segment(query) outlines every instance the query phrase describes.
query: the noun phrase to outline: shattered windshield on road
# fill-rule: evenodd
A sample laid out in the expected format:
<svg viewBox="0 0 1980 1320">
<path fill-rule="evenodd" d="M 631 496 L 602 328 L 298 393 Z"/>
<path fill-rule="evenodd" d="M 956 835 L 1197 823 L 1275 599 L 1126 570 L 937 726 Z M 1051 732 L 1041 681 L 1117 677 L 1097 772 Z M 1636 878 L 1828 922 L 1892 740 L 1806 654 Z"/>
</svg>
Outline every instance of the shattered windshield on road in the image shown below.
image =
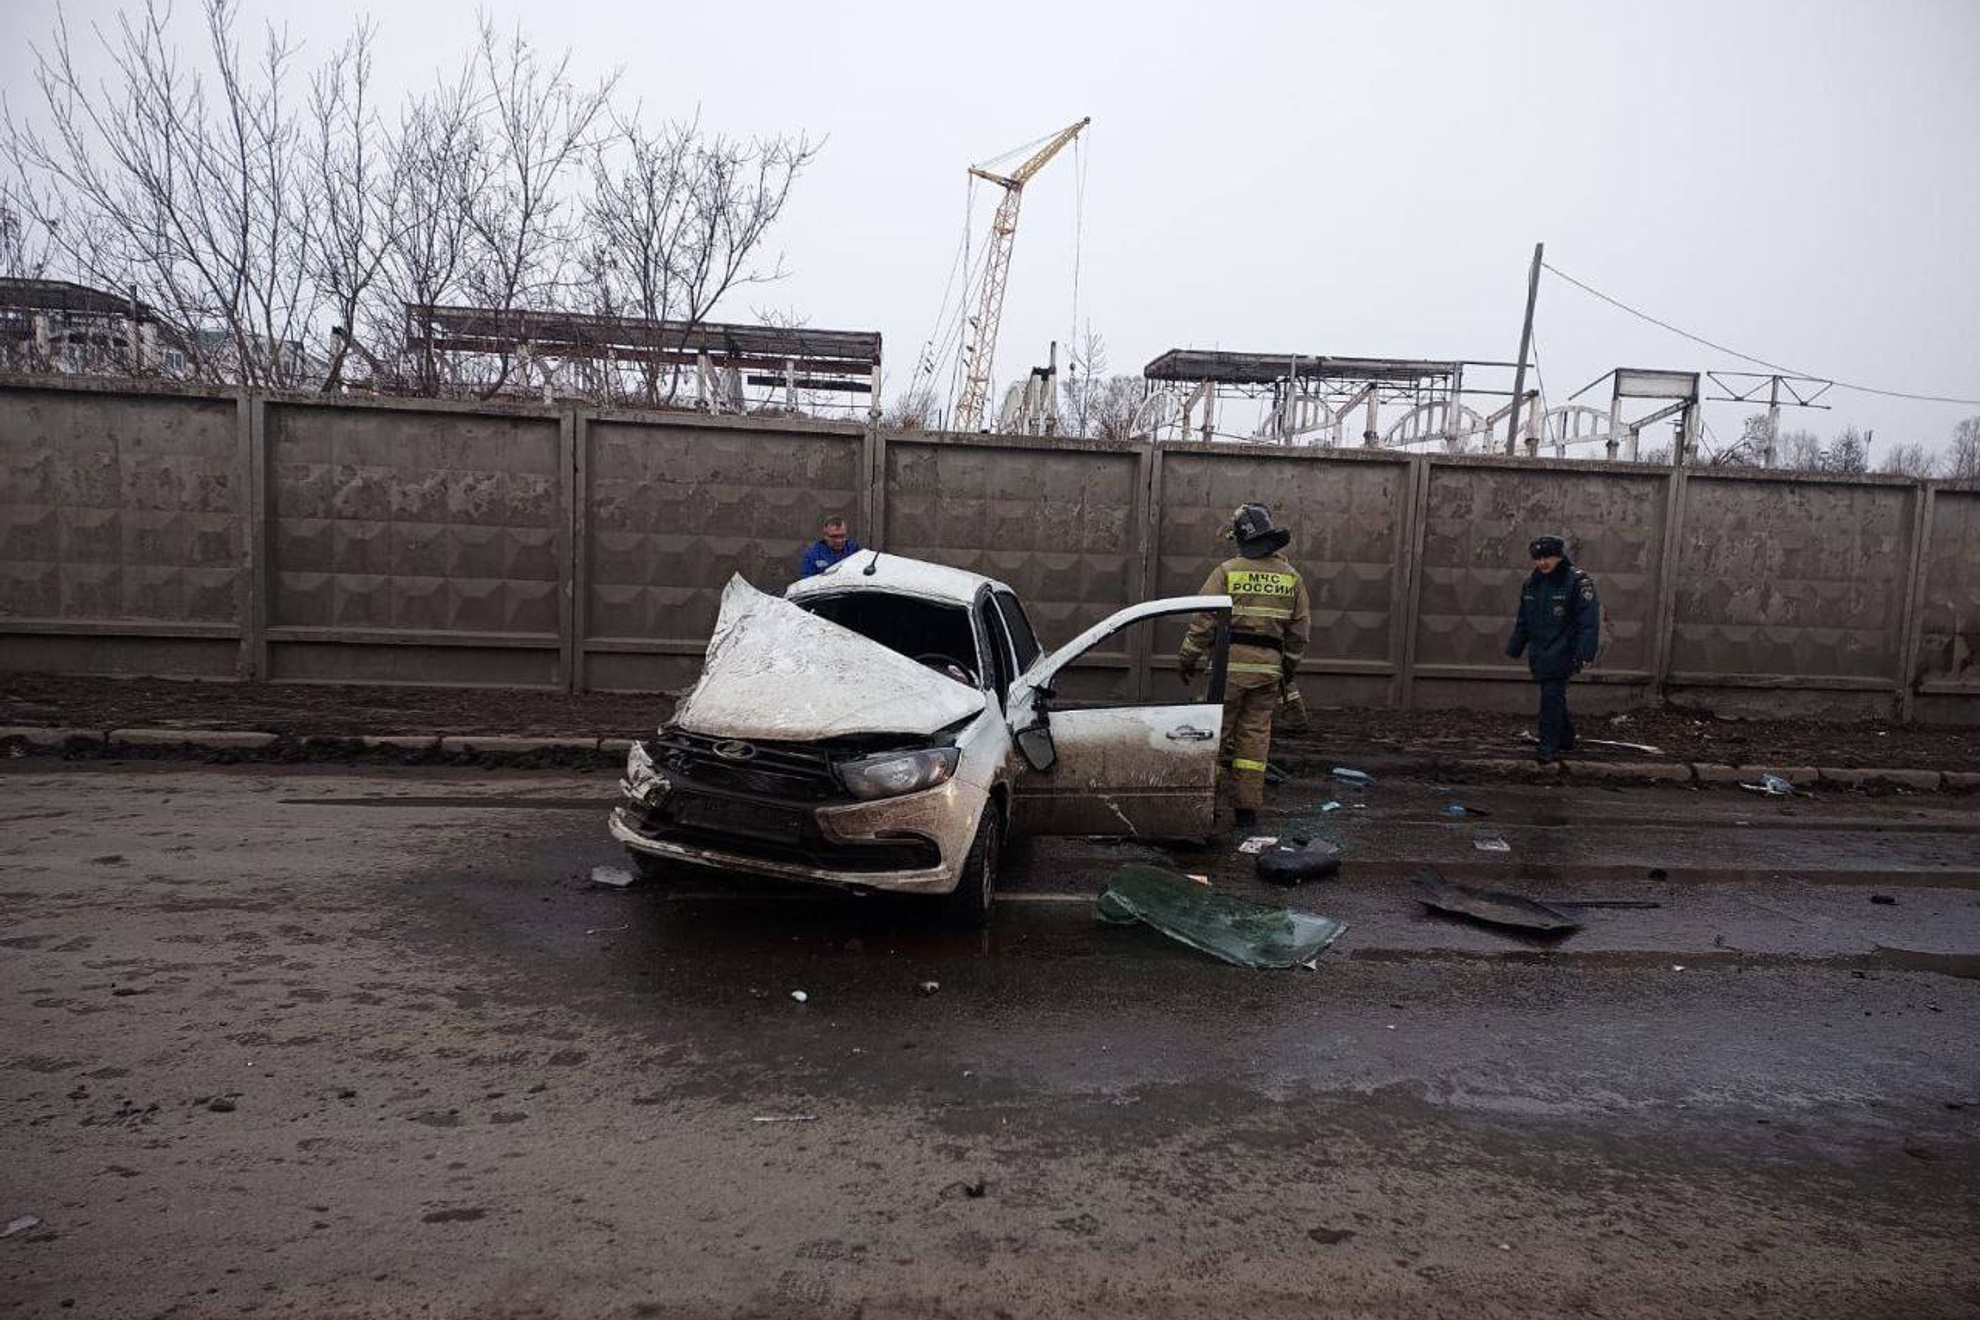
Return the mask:
<svg viewBox="0 0 1980 1320">
<path fill-rule="evenodd" d="M 977 685 L 977 648 L 968 610 L 960 606 L 928 601 L 881 591 L 861 591 L 797 600 L 799 607 L 882 645 L 972 688 Z"/>
</svg>

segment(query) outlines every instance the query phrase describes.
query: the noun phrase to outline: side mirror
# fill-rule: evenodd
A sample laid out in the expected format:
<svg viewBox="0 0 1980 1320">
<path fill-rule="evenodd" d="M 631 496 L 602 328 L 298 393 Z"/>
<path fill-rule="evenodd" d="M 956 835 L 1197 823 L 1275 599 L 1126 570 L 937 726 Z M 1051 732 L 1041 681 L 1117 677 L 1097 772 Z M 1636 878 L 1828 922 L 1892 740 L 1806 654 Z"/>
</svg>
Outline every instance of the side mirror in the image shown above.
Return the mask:
<svg viewBox="0 0 1980 1320">
<path fill-rule="evenodd" d="M 1056 761 L 1056 749 L 1049 725 L 1041 721 L 1017 733 L 1016 740 L 1020 751 L 1028 765 L 1035 771 L 1042 773 L 1049 770 Z"/>
</svg>

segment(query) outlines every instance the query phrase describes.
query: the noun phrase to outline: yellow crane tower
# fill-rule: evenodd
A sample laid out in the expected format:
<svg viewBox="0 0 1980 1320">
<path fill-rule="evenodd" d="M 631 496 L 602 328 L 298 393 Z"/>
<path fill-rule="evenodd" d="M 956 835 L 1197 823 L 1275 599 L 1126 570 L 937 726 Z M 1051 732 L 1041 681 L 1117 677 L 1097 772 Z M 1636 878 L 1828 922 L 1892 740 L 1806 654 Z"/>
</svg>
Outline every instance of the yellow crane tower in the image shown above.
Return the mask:
<svg viewBox="0 0 1980 1320">
<path fill-rule="evenodd" d="M 982 288 L 973 341 L 968 348 L 968 369 L 955 413 L 954 429 L 967 432 L 982 429 L 983 416 L 992 384 L 992 370 L 1008 271 L 1012 256 L 1023 187 L 1092 121 L 1088 116 L 1053 135 L 1044 145 L 1007 176 L 972 167 L 968 173 L 1004 188 L 1004 194 L 993 217 L 984 268 Z"/>
</svg>

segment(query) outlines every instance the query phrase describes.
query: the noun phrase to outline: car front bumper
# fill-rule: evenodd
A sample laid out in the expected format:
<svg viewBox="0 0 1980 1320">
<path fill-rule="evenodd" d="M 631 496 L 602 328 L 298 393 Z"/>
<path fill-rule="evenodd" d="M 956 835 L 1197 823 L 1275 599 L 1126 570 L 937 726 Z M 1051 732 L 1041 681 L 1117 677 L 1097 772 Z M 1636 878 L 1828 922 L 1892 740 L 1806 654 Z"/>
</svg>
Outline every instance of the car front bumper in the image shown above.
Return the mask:
<svg viewBox="0 0 1980 1320">
<path fill-rule="evenodd" d="M 812 816 L 827 844 L 851 848 L 888 846 L 908 837 L 932 843 L 940 859 L 932 865 L 901 869 L 877 869 L 833 864 L 831 857 L 793 855 L 788 848 L 766 849 L 740 837 L 718 838 L 652 827 L 634 804 L 623 803 L 610 814 L 609 827 L 612 836 L 629 849 L 655 857 L 762 876 L 883 892 L 942 894 L 954 890 L 989 797 L 981 787 L 955 780 L 935 788 L 894 798 L 816 808 Z"/>
</svg>

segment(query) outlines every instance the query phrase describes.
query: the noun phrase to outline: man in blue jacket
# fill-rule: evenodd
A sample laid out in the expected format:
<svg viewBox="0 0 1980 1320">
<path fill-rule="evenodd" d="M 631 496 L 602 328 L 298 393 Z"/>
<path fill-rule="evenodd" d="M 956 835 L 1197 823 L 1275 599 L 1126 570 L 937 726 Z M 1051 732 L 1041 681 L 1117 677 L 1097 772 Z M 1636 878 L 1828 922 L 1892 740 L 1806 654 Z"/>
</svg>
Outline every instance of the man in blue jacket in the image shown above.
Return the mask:
<svg viewBox="0 0 1980 1320">
<path fill-rule="evenodd" d="M 822 524 L 822 537 L 803 552 L 798 573 L 799 579 L 815 575 L 861 550 L 859 543 L 849 535 L 844 517 L 832 516 Z"/>
<path fill-rule="evenodd" d="M 1556 761 L 1575 746 L 1575 732 L 1567 704 L 1567 684 L 1572 675 L 1596 658 L 1600 634 L 1600 605 L 1593 581 L 1569 561 L 1563 537 L 1543 534 L 1528 545 L 1534 568 L 1524 584 L 1515 624 L 1505 649 L 1507 655 L 1516 658 L 1525 652 L 1530 672 L 1539 686 L 1538 759 L 1542 762 Z"/>
</svg>

